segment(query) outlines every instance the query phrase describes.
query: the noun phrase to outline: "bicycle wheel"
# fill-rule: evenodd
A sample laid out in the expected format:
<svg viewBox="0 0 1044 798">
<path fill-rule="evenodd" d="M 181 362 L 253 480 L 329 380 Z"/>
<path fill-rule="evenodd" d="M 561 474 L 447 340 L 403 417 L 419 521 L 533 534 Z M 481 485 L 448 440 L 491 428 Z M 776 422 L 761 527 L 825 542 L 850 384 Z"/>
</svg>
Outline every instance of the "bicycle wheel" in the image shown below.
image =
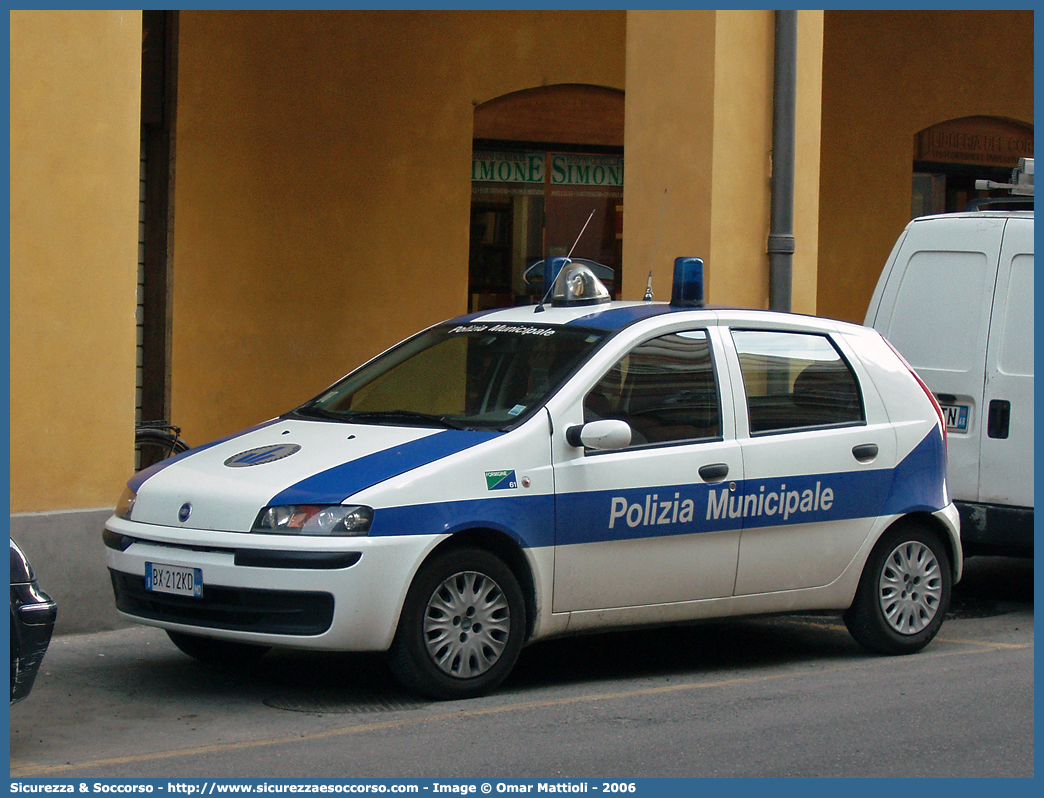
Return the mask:
<svg viewBox="0 0 1044 798">
<path fill-rule="evenodd" d="M 187 445 L 173 430 L 158 428 L 140 428 L 135 430 L 135 453 L 136 461 L 135 470 L 139 471 L 174 455 L 182 453 L 188 449 Z"/>
</svg>

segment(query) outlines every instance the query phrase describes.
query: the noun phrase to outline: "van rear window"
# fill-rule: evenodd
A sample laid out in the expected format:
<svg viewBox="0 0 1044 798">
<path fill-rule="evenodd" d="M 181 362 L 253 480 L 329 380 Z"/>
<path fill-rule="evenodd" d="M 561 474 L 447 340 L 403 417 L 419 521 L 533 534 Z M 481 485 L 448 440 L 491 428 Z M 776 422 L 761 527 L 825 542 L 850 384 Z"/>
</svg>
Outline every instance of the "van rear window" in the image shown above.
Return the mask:
<svg viewBox="0 0 1044 798">
<path fill-rule="evenodd" d="M 920 251 L 911 257 L 902 276 L 901 289 L 898 293 L 886 336 L 914 368 L 934 369 L 961 372 L 971 370 L 982 357 L 982 350 L 968 335 L 980 329 L 984 295 L 992 295 L 992 287 L 986 284 L 988 265 L 986 255 L 980 252 L 958 252 Z"/>
</svg>

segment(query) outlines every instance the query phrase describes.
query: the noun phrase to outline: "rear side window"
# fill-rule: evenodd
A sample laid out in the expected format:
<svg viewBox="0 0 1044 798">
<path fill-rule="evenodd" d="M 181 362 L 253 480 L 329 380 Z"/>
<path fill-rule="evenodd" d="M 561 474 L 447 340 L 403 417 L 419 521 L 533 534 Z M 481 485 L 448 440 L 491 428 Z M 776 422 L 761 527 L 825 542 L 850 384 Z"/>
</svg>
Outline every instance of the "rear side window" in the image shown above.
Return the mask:
<svg viewBox="0 0 1044 798">
<path fill-rule="evenodd" d="M 732 335 L 740 360 L 751 434 L 858 424 L 865 422 L 863 405 L 857 380 L 850 367 L 827 336 L 815 334 L 769 331 L 733 330 Z"/>
<path fill-rule="evenodd" d="M 608 418 L 625 420 L 632 429 L 631 447 L 721 437 L 719 399 L 710 347 L 705 330 L 696 330 L 664 335 L 639 344 L 613 366 L 585 398 L 584 407 L 585 422 Z"/>
</svg>

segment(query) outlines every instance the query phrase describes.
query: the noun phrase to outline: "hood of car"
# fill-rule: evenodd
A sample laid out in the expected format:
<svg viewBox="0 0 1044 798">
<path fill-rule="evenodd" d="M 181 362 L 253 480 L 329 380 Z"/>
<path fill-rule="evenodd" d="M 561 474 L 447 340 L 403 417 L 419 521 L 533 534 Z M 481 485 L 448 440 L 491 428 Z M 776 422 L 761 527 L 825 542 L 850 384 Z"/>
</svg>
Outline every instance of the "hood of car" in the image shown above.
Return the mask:
<svg viewBox="0 0 1044 798">
<path fill-rule="evenodd" d="M 277 419 L 238 435 L 191 450 L 138 473 L 128 484 L 137 494 L 132 513 L 133 521 L 180 528 L 248 532 L 263 507 L 285 504 L 339 504 L 363 489 L 491 438 L 491 433 L 412 427 Z"/>
</svg>

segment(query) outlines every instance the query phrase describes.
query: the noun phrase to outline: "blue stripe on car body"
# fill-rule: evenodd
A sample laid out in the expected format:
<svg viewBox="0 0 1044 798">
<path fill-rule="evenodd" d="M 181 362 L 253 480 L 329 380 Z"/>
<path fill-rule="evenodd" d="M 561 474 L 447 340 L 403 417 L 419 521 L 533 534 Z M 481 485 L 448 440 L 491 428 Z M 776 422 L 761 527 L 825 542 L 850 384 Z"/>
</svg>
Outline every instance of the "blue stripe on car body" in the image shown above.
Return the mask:
<svg viewBox="0 0 1044 798">
<path fill-rule="evenodd" d="M 435 535 L 482 527 L 503 531 L 525 547 L 594 543 L 836 521 L 939 510 L 946 506 L 940 476 L 946 464 L 942 438 L 936 426 L 896 468 L 850 471 L 741 481 L 733 494 L 726 483 L 696 483 L 533 496 L 520 496 L 444 502 L 376 509 L 370 536 Z M 688 521 L 683 521 L 686 502 L 692 502 Z M 791 493 L 796 495 L 796 506 L 789 505 Z M 749 495 L 758 500 L 748 504 Z"/>
<path fill-rule="evenodd" d="M 879 469 L 870 471 L 788 476 L 737 482 L 737 491 L 731 491 L 727 482 L 714 484 L 696 483 L 585 492 L 559 497 L 558 545 L 613 541 L 836 521 L 878 516 L 881 505 L 881 497 L 893 479 L 891 470 Z"/>
<path fill-rule="evenodd" d="M 484 528 L 503 532 L 524 548 L 536 548 L 554 545 L 554 519 L 555 497 L 552 493 L 538 495 L 453 501 L 375 509 L 370 537 L 388 537 L 406 535 L 432 535 L 451 534 L 469 529 Z"/>
<path fill-rule="evenodd" d="M 300 504 L 339 504 L 354 494 L 379 483 L 496 438 L 503 433 L 466 430 L 445 430 L 347 462 L 313 475 L 283 490 L 269 501 L 269 506 Z"/>
<path fill-rule="evenodd" d="M 944 488 L 947 465 L 946 447 L 940 427 L 936 424 L 926 436 L 894 469 L 891 489 L 881 511 L 881 515 L 893 515 L 924 511 L 933 512 L 944 508 L 949 501 Z"/>
</svg>

